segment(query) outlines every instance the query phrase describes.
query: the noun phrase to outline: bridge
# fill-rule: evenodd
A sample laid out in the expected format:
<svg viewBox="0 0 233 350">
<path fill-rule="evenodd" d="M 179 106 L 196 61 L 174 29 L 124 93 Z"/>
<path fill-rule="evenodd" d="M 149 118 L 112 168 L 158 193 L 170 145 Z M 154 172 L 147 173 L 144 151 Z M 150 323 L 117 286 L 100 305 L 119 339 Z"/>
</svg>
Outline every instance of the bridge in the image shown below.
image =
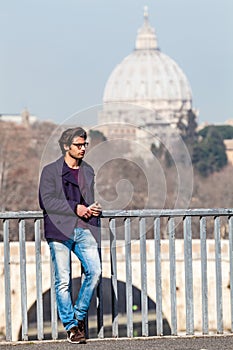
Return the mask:
<svg viewBox="0 0 233 350">
<path fill-rule="evenodd" d="M 109 336 L 114 338 L 143 336 L 182 335 L 191 336 L 197 334 L 201 335 L 232 333 L 233 323 L 233 209 L 203 209 L 181 210 L 166 210 L 103 211 L 102 220 L 108 221 L 102 227 L 102 239 L 99 243 L 102 260 L 102 278 L 89 312 L 88 326 L 90 338 L 105 338 Z M 2 222 L 3 240 L 0 244 L 0 293 L 6 301 L 0 304 L 0 330 L 3 340 L 7 341 L 35 339 L 42 340 L 46 338 L 59 339 L 63 337 L 56 311 L 56 300 L 52 281 L 53 275 L 47 243 L 42 238 L 42 212 L 7 212 L 0 214 L 0 218 Z M 73 282 L 79 289 L 81 267 L 77 260 L 73 258 L 72 265 Z M 194 218 L 198 220 L 199 239 L 192 239 Z M 33 242 L 27 242 L 27 226 L 34 229 L 35 238 Z M 20 239 L 16 242 L 11 241 L 11 231 L 16 225 Z M 213 239 L 207 239 L 208 219 L 213 223 Z M 182 223 L 183 238 L 177 239 L 177 219 Z M 166 237 L 162 238 L 162 220 L 166 221 Z M 221 236 L 223 226 L 220 221 L 226 221 L 224 228 L 227 232 L 223 240 Z M 153 230 L 154 239 L 147 239 L 148 228 Z M 135 238 L 135 229 L 138 233 L 137 238 Z"/>
</svg>

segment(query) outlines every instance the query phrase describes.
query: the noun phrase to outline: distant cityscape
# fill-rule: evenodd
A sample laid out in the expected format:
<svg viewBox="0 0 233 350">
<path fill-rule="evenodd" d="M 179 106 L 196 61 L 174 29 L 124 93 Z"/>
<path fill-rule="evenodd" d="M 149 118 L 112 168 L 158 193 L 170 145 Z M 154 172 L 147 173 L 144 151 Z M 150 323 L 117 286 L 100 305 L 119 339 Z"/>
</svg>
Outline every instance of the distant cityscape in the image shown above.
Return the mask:
<svg viewBox="0 0 233 350">
<path fill-rule="evenodd" d="M 107 139 L 120 138 L 136 140 L 148 140 L 148 145 L 152 144 L 157 137 L 165 143 L 171 143 L 172 141 L 180 131 L 178 125 L 182 124 L 185 128 L 188 124 L 191 116 L 197 124 L 198 109 L 193 107 L 192 98 L 192 94 L 190 84 L 184 72 L 174 60 L 160 50 L 155 30 L 150 24 L 149 17 L 148 8 L 144 7 L 143 23 L 137 32 L 135 44 L 135 49 L 127 56 L 115 67 L 107 80 L 103 94 L 103 106 L 101 111 L 97 114 L 99 129 Z M 6 121 L 27 126 L 41 120 L 25 108 L 21 113 L 17 114 L 4 113 L 0 114 L 0 121 Z M 229 163 L 233 165 L 233 139 L 223 141 L 224 142 Z M 207 123 L 203 123 L 197 126 L 197 132 L 211 124 Z M 233 120 L 227 120 L 223 125 L 233 126 Z"/>
</svg>

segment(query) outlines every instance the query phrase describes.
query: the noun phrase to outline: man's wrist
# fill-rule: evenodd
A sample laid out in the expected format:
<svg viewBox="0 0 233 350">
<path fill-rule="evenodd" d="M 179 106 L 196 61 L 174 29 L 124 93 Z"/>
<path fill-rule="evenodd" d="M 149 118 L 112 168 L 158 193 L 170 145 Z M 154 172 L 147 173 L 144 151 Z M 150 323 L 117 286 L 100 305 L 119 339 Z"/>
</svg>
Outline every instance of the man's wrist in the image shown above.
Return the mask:
<svg viewBox="0 0 233 350">
<path fill-rule="evenodd" d="M 79 208 L 80 204 L 78 202 L 76 205 L 76 214 L 79 215 Z"/>
</svg>

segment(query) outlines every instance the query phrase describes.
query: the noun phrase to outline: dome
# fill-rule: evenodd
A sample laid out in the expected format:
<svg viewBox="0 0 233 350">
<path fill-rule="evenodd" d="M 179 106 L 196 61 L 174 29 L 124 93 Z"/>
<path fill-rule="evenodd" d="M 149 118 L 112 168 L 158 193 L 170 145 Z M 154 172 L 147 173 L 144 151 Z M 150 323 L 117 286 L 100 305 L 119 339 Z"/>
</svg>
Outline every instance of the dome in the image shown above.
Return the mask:
<svg viewBox="0 0 233 350">
<path fill-rule="evenodd" d="M 133 52 L 123 59 L 121 63 L 117 65 L 111 74 L 106 84 L 103 99 L 104 104 L 115 103 L 128 103 L 152 109 L 157 111 L 168 112 L 186 111 L 192 108 L 192 95 L 190 86 L 187 78 L 176 62 L 168 56 L 160 51 L 158 47 L 156 35 L 154 30 L 149 24 L 147 7 L 145 8 L 144 15 L 144 21 L 143 25 L 138 31 L 135 48 Z"/>
</svg>

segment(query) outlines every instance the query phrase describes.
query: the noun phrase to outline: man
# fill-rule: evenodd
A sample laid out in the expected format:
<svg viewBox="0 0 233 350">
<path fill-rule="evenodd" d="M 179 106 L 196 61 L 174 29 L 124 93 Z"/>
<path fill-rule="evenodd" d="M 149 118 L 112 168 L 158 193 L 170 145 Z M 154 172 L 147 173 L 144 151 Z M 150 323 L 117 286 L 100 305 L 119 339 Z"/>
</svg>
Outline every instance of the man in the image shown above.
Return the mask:
<svg viewBox="0 0 233 350">
<path fill-rule="evenodd" d="M 39 190 L 39 199 L 40 205 L 43 210 L 45 236 L 49 245 L 55 273 L 55 286 L 58 309 L 59 316 L 67 332 L 67 340 L 72 343 L 86 343 L 84 322 L 91 300 L 94 290 L 99 280 L 101 269 L 97 240 L 98 230 L 98 218 L 101 212 L 101 207 L 98 203 L 94 203 L 94 172 L 92 167 L 83 160 L 88 143 L 86 142 L 87 136 L 86 132 L 81 127 L 68 129 L 63 132 L 60 138 L 59 143 L 63 156 L 56 161 L 44 167 L 41 176 Z M 78 297 L 74 305 L 71 298 L 71 251 L 75 254 L 81 262 L 84 273 L 84 279 L 79 292 Z"/>
</svg>

